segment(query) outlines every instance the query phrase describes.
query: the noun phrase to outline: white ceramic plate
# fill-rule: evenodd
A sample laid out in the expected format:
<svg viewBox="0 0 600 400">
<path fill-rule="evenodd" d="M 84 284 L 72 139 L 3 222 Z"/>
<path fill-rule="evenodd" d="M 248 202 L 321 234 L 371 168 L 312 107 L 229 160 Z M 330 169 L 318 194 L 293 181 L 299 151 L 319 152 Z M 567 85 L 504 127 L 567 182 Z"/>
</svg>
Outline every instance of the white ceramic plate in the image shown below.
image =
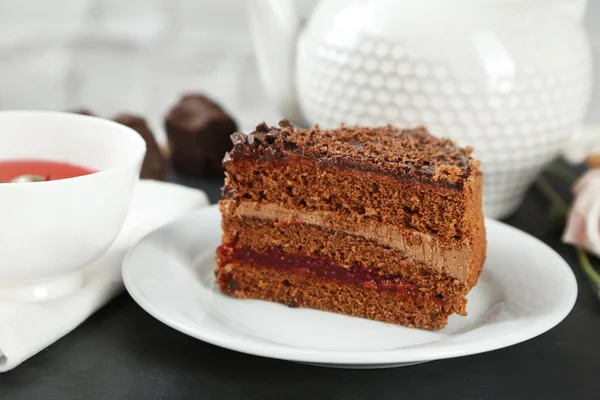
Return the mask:
<svg viewBox="0 0 600 400">
<path fill-rule="evenodd" d="M 447 328 L 438 332 L 411 329 L 368 320 L 308 309 L 294 308 L 262 301 L 233 299 L 219 292 L 214 283 L 215 251 L 220 242 L 220 214 L 215 206 L 200 210 L 149 235 L 130 251 L 123 264 L 123 277 L 126 288 L 139 305 L 160 321 L 188 335 L 215 345 L 242 352 L 266 357 L 349 368 L 375 368 L 407 365 L 425 361 L 469 355 L 506 347 L 532 338 L 552 328 L 567 316 L 574 304 L 577 293 L 576 281 L 568 264 L 550 248 L 532 236 L 494 220 L 486 220 L 488 235 L 488 258 L 478 284 L 470 293 L 467 317 L 451 316 Z"/>
</svg>

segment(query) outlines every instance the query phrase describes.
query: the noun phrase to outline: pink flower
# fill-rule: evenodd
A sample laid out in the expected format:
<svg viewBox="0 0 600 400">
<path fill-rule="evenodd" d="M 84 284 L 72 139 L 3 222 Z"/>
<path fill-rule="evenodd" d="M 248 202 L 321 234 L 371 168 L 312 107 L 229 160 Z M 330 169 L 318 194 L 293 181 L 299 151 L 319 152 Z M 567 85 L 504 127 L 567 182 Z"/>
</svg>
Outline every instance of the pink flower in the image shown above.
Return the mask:
<svg viewBox="0 0 600 400">
<path fill-rule="evenodd" d="M 575 184 L 573 189 L 575 197 L 569 213 L 566 226 L 562 237 L 562 241 L 569 244 L 581 247 L 594 254 L 600 258 L 600 168 L 593 168 L 584 173 L 581 177 Z"/>
</svg>

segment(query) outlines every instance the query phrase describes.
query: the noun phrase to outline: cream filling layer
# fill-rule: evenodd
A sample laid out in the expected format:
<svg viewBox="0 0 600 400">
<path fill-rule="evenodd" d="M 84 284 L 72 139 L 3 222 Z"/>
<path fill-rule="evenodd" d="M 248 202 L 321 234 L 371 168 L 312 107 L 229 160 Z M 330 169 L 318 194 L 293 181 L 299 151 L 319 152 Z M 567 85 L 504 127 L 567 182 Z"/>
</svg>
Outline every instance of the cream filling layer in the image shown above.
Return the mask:
<svg viewBox="0 0 600 400">
<path fill-rule="evenodd" d="M 471 251 L 469 243 L 459 242 L 449 245 L 442 245 L 436 237 L 416 231 L 402 230 L 390 225 L 370 223 L 351 223 L 337 216 L 333 212 L 317 211 L 309 212 L 289 209 L 273 203 L 263 204 L 247 201 L 242 201 L 236 205 L 234 201 L 224 201 L 225 209 L 237 216 L 270 220 L 280 223 L 296 223 L 309 224 L 323 228 L 334 230 L 361 237 L 374 241 L 380 244 L 397 250 L 416 262 L 425 264 L 429 267 L 438 271 L 443 272 L 460 280 L 466 280 L 469 275 L 468 261 Z"/>
</svg>

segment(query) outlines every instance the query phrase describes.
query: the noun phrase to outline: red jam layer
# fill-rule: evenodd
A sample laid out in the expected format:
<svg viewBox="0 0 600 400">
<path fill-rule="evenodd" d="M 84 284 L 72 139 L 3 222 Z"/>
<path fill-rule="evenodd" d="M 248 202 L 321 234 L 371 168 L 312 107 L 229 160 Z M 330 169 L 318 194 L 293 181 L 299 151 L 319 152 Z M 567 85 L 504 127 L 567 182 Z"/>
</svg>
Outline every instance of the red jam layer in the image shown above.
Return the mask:
<svg viewBox="0 0 600 400">
<path fill-rule="evenodd" d="M 278 248 L 272 248 L 262 252 L 258 252 L 250 248 L 237 248 L 227 245 L 222 245 L 216 250 L 222 266 L 232 261 L 242 262 L 274 268 L 309 274 L 316 277 L 337 282 L 354 285 L 376 290 L 394 291 L 398 296 L 410 298 L 422 298 L 415 285 L 402 279 L 399 275 L 382 274 L 376 270 L 368 270 L 356 265 L 344 267 L 326 258 L 320 258 L 287 253 Z M 439 297 L 432 297 L 437 302 L 443 302 Z"/>
</svg>

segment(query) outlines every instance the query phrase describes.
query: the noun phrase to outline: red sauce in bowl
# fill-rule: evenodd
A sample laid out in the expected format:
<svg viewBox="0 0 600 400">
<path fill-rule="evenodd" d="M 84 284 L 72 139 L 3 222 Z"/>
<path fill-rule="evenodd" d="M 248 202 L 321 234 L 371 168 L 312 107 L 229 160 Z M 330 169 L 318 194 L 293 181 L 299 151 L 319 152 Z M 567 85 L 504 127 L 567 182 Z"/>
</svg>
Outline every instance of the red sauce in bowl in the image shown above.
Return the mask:
<svg viewBox="0 0 600 400">
<path fill-rule="evenodd" d="M 8 182 L 17 177 L 23 175 L 36 175 L 43 177 L 47 180 L 55 180 L 71 178 L 90 174 L 96 172 L 88 168 L 68 163 L 51 161 L 33 160 L 12 160 L 10 161 L 0 161 L 0 182 Z"/>
</svg>

